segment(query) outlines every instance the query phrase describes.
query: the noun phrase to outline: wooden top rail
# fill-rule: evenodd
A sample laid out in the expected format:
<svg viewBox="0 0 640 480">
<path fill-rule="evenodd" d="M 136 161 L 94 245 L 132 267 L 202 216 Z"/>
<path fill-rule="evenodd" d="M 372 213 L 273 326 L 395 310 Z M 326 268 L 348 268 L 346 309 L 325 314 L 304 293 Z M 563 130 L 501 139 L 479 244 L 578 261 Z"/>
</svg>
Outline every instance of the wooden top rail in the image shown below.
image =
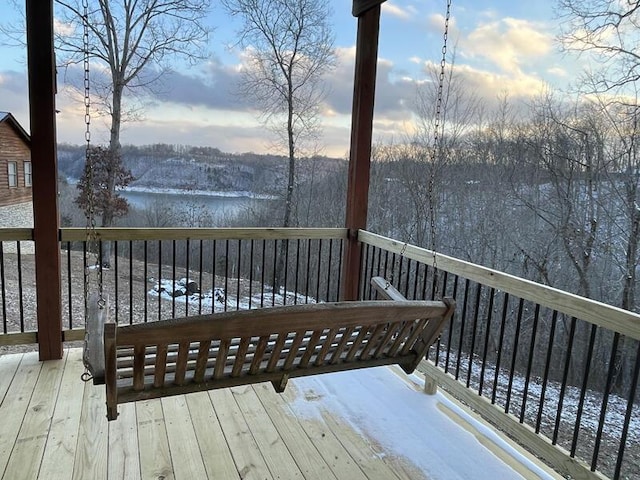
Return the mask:
<svg viewBox="0 0 640 480">
<path fill-rule="evenodd" d="M 232 239 L 262 240 L 301 239 L 347 239 L 347 229 L 343 228 L 96 228 L 97 240 L 114 241 L 175 240 L 184 240 L 188 239 L 197 240 Z M 83 241 L 87 239 L 86 228 L 63 228 L 61 232 L 61 241 Z"/>
<path fill-rule="evenodd" d="M 33 228 L 0 228 L 0 241 L 33 241 Z"/>
<path fill-rule="evenodd" d="M 495 288 L 524 299 L 619 333 L 640 341 L 640 315 L 632 312 L 531 281 L 441 254 L 437 253 L 437 265 L 438 269 L 463 277 L 487 286 Z M 433 265 L 434 251 L 403 243 L 383 236 L 360 230 L 358 234 L 359 241 L 429 265 Z"/>
</svg>

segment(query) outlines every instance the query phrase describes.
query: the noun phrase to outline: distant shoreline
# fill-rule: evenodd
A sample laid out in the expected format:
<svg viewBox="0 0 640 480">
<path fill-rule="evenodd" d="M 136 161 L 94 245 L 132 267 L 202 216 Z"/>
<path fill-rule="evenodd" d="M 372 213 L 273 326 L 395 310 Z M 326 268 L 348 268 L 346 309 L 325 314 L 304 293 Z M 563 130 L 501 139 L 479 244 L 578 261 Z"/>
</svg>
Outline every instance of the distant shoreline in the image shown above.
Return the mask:
<svg viewBox="0 0 640 480">
<path fill-rule="evenodd" d="M 138 186 L 131 186 L 120 190 L 125 192 L 146 193 L 155 193 L 175 195 L 185 195 L 185 194 L 203 196 L 235 198 L 246 198 L 262 200 L 272 200 L 276 198 L 275 196 L 263 194 L 258 194 L 247 191 L 219 191 L 197 190 L 189 189 L 167 188 L 158 188 Z"/>
<path fill-rule="evenodd" d="M 248 191 L 215 191 L 173 188 L 134 186 L 130 186 L 118 190 L 123 192 L 142 193 L 153 193 L 173 195 L 192 195 L 218 197 L 235 198 L 246 198 L 260 200 L 273 200 L 278 198 L 276 196 L 264 194 L 259 194 Z M 78 179 L 67 177 L 67 183 L 74 185 L 78 183 Z"/>
</svg>

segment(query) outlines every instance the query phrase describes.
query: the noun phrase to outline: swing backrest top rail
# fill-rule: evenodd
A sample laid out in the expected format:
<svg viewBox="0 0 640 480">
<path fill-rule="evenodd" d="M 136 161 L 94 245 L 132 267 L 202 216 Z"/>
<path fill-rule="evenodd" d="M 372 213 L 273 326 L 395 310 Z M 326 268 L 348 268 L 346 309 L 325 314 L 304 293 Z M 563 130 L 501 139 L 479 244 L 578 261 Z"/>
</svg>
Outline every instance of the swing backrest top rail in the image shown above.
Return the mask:
<svg viewBox="0 0 640 480">
<path fill-rule="evenodd" d="M 228 312 L 119 327 L 110 321 L 104 325 L 105 380 L 107 393 L 107 417 L 111 420 L 117 418 L 117 404 L 122 403 L 244 384 L 271 381 L 276 391 L 283 391 L 289 378 L 397 363 L 408 373 L 412 372 L 423 358 L 444 324 L 452 315 L 454 308 L 453 300 L 442 301 L 384 301 L 340 302 L 286 306 Z"/>
</svg>

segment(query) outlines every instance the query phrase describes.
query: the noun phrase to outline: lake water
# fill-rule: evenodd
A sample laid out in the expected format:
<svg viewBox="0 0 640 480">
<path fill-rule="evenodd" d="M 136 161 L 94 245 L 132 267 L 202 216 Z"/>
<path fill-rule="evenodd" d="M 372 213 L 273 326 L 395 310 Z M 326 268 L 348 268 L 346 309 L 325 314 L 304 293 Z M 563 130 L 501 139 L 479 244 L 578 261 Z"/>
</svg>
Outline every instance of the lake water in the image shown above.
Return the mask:
<svg viewBox="0 0 640 480">
<path fill-rule="evenodd" d="M 215 216 L 237 214 L 246 208 L 258 205 L 269 200 L 252 198 L 247 196 L 219 196 L 194 193 L 168 192 L 133 191 L 123 191 L 119 193 L 128 200 L 131 206 L 140 209 L 144 209 L 158 203 L 165 204 L 178 210 L 205 207 Z"/>
</svg>

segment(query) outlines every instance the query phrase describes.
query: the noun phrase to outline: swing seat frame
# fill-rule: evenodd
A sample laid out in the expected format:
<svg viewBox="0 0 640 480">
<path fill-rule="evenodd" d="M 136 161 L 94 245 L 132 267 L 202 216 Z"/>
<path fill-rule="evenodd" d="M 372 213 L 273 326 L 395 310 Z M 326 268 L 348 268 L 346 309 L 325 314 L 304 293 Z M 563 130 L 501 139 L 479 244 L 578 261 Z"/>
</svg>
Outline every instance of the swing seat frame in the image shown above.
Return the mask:
<svg viewBox="0 0 640 480">
<path fill-rule="evenodd" d="M 97 331 L 88 335 L 90 340 L 97 338 L 93 351 L 100 349 L 104 354 L 104 367 L 92 364 L 93 382 L 106 384 L 107 418 L 114 421 L 117 417 L 117 404 L 260 382 L 271 382 L 278 393 L 284 391 L 289 378 L 384 365 L 397 364 L 407 373 L 413 372 L 454 312 L 455 304 L 451 298 L 443 301 L 374 301 L 340 302 L 284 306 L 219 313 L 124 326 L 119 326 L 106 318 L 105 308 L 98 310 L 104 320 L 103 326 L 89 322 Z M 373 279 L 374 288 L 390 287 L 383 279 Z"/>
</svg>

